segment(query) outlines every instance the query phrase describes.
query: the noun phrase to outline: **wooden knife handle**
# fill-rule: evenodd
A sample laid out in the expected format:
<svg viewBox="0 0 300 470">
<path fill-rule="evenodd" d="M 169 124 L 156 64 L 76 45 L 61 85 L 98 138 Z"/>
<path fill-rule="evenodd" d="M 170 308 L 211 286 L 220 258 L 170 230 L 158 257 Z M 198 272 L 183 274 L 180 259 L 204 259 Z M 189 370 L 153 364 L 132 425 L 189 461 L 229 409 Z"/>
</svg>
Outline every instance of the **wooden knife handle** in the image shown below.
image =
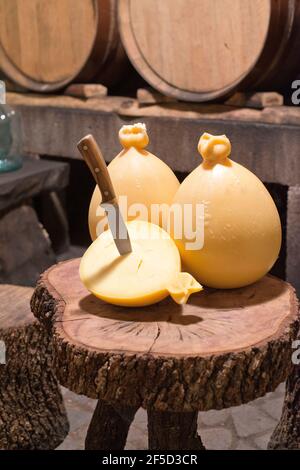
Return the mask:
<svg viewBox="0 0 300 470">
<path fill-rule="evenodd" d="M 97 185 L 98 185 L 102 196 L 102 203 L 108 203 L 116 199 L 115 193 L 110 176 L 108 172 L 107 166 L 100 149 L 96 141 L 93 136 L 89 134 L 83 138 L 78 142 L 77 147 L 81 154 L 83 158 L 89 167 L 91 172 L 92 173 Z"/>
</svg>

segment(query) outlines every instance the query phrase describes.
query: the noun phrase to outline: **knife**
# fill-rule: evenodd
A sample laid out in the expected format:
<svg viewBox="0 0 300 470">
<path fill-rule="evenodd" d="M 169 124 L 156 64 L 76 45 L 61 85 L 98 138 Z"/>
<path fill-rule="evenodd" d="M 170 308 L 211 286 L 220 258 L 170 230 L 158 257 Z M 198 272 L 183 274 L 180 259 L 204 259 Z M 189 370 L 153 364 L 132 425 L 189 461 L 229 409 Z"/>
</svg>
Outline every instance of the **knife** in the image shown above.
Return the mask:
<svg viewBox="0 0 300 470">
<path fill-rule="evenodd" d="M 105 211 L 107 216 L 109 226 L 113 235 L 114 241 L 121 256 L 132 251 L 131 244 L 127 228 L 120 210 L 119 206 L 113 186 L 106 164 L 101 151 L 96 141 L 90 133 L 78 142 L 77 147 L 88 166 L 100 190 L 102 198 L 100 205 Z"/>
</svg>

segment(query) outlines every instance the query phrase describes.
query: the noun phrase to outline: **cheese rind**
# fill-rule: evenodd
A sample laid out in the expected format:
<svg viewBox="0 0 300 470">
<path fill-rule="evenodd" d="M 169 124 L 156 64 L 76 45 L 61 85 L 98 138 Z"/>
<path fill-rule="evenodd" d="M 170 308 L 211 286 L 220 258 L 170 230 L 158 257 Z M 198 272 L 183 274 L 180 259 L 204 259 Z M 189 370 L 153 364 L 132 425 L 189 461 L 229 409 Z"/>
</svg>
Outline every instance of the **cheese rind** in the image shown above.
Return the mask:
<svg viewBox="0 0 300 470">
<path fill-rule="evenodd" d="M 195 278 L 186 272 L 181 272 L 176 276 L 174 277 L 172 281 L 167 287 L 168 291 L 170 295 L 176 303 L 181 304 L 185 304 L 188 300 L 191 294 L 197 292 L 201 291 L 203 289 L 201 285 L 197 282 Z"/>
<path fill-rule="evenodd" d="M 200 139 L 198 147 L 204 161 L 184 180 L 174 198 L 174 203 L 180 207 L 190 206 L 194 215 L 198 204 L 204 206 L 204 216 L 201 220 L 202 224 L 197 227 L 194 238 L 188 238 L 183 235 L 189 231 L 184 228 L 182 237 L 175 240 L 180 252 L 184 266 L 200 283 L 213 288 L 238 288 L 253 283 L 265 275 L 272 267 L 278 256 L 281 244 L 281 225 L 279 215 L 275 204 L 263 183 L 251 172 L 241 165 L 228 158 L 231 148 L 230 142 L 226 136 L 215 136 L 205 133 Z M 204 243 L 201 249 L 190 249 L 201 229 L 204 233 Z M 191 224 L 189 219 L 184 219 L 184 225 Z M 174 227 L 171 227 L 171 234 L 174 234 Z M 196 226 L 196 216 L 194 220 Z"/>
<path fill-rule="evenodd" d="M 173 198 L 179 187 L 179 181 L 169 166 L 156 156 L 144 148 L 149 140 L 145 125 L 140 123 L 130 126 L 122 126 L 119 136 L 123 149 L 108 165 L 108 169 L 124 218 L 129 221 L 138 219 L 148 221 L 163 226 L 163 217 L 167 215 L 166 206 L 170 206 Z M 105 212 L 99 205 L 101 201 L 100 189 L 96 186 L 90 203 L 88 220 L 91 239 L 95 240 L 108 226 Z"/>
</svg>

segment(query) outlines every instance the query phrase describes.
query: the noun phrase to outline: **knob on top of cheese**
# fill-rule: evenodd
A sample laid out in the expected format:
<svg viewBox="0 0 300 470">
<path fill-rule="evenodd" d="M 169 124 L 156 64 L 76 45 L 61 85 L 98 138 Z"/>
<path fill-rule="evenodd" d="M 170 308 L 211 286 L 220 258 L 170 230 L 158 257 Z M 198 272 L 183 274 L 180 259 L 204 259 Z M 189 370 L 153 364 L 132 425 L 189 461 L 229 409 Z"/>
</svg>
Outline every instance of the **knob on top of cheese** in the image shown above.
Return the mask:
<svg viewBox="0 0 300 470">
<path fill-rule="evenodd" d="M 204 161 L 210 163 L 210 164 L 221 163 L 225 161 L 227 157 L 231 154 L 231 144 L 228 138 L 224 135 L 214 136 L 208 133 L 204 133 L 199 140 L 198 146 L 198 150 L 202 157 Z"/>
<path fill-rule="evenodd" d="M 181 255 L 184 266 L 201 284 L 216 288 L 237 288 L 253 283 L 266 274 L 271 268 L 277 259 L 281 244 L 281 224 L 277 209 L 268 191 L 261 181 L 251 172 L 241 165 L 230 159 L 231 145 L 229 140 L 225 135 L 215 136 L 206 133 L 201 136 L 198 147 L 204 161 L 184 180 L 175 196 L 174 201 L 180 207 L 187 205 L 192 206 L 193 226 L 197 229 L 192 231 L 187 230 L 187 224 L 191 225 L 191 220 L 184 218 L 184 225 L 183 236 L 175 239 Z M 204 232 L 203 246 L 197 248 L 195 241 L 201 230 Z M 197 225 L 197 209 L 203 206 L 204 218 L 199 218 L 201 223 Z M 171 234 L 175 230 L 171 226 Z M 186 233 L 191 233 L 187 238 Z"/>
<path fill-rule="evenodd" d="M 108 166 L 108 170 L 124 217 L 128 220 L 133 220 L 137 219 L 149 221 L 162 225 L 163 217 L 163 211 L 166 211 L 166 205 L 170 205 L 175 194 L 179 187 L 179 182 L 172 170 L 159 158 L 146 150 L 149 140 L 145 124 L 138 123 L 136 124 L 123 126 L 119 132 L 119 139 L 123 149 L 111 162 Z M 104 210 L 99 205 L 101 201 L 101 196 L 98 188 L 96 186 L 91 201 L 89 211 L 89 226 L 91 237 L 94 241 L 98 235 L 108 228 L 107 221 Z M 154 218 L 150 216 L 152 207 L 154 212 Z M 157 207 L 162 204 L 161 208 Z"/>
<path fill-rule="evenodd" d="M 133 125 L 126 125 L 122 126 L 119 132 L 119 139 L 122 146 L 126 148 L 134 147 L 138 149 L 141 149 L 147 146 L 149 142 L 149 138 L 147 132 L 145 123 L 137 123 Z"/>
<path fill-rule="evenodd" d="M 125 255 L 119 255 L 110 230 L 103 232 L 90 246 L 82 258 L 80 266 L 80 277 L 87 289 L 97 297 L 111 304 L 134 307 L 150 305 L 159 301 L 170 295 L 179 304 L 186 303 L 191 294 L 202 289 L 199 283 L 189 274 L 180 272 L 181 266 L 180 256 L 176 245 L 167 233 L 158 226 L 144 221 L 132 221 L 127 223 L 132 246 L 132 252 Z"/>
</svg>

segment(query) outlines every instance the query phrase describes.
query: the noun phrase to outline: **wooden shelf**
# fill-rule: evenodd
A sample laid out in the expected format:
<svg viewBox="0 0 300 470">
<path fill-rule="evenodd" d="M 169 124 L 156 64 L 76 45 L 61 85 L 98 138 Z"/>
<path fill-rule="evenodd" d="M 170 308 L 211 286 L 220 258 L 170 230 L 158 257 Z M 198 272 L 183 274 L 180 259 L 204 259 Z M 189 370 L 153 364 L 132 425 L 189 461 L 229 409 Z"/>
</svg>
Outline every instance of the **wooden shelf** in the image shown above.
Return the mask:
<svg viewBox="0 0 300 470">
<path fill-rule="evenodd" d="M 15 171 L 4 173 L 0 173 L 0 211 L 16 205 L 23 201 L 44 191 L 53 191 L 63 189 L 68 183 L 68 174 L 69 176 L 68 164 L 54 161 L 42 160 L 35 158 L 25 157 L 22 168 Z"/>
<path fill-rule="evenodd" d="M 76 148 L 76 143 L 85 133 L 94 133 L 108 162 L 121 150 L 117 137 L 119 128 L 124 124 L 139 121 L 145 122 L 149 130 L 150 140 L 149 150 L 154 152 L 176 171 L 189 172 L 199 164 L 197 149 L 198 138 L 205 131 L 216 134 L 226 133 L 232 142 L 232 155 L 233 159 L 246 166 L 265 182 L 272 182 L 290 186 L 300 184 L 300 161 L 299 157 L 300 139 L 300 108 L 282 106 L 265 108 L 261 110 L 236 107 L 216 104 L 202 105 L 191 103 L 166 103 L 140 107 L 137 100 L 124 97 L 113 97 L 93 98 L 84 100 L 67 96 L 49 96 L 30 94 L 7 93 L 7 102 L 21 111 L 24 134 L 24 152 L 78 159 L 81 158 Z"/>
</svg>

